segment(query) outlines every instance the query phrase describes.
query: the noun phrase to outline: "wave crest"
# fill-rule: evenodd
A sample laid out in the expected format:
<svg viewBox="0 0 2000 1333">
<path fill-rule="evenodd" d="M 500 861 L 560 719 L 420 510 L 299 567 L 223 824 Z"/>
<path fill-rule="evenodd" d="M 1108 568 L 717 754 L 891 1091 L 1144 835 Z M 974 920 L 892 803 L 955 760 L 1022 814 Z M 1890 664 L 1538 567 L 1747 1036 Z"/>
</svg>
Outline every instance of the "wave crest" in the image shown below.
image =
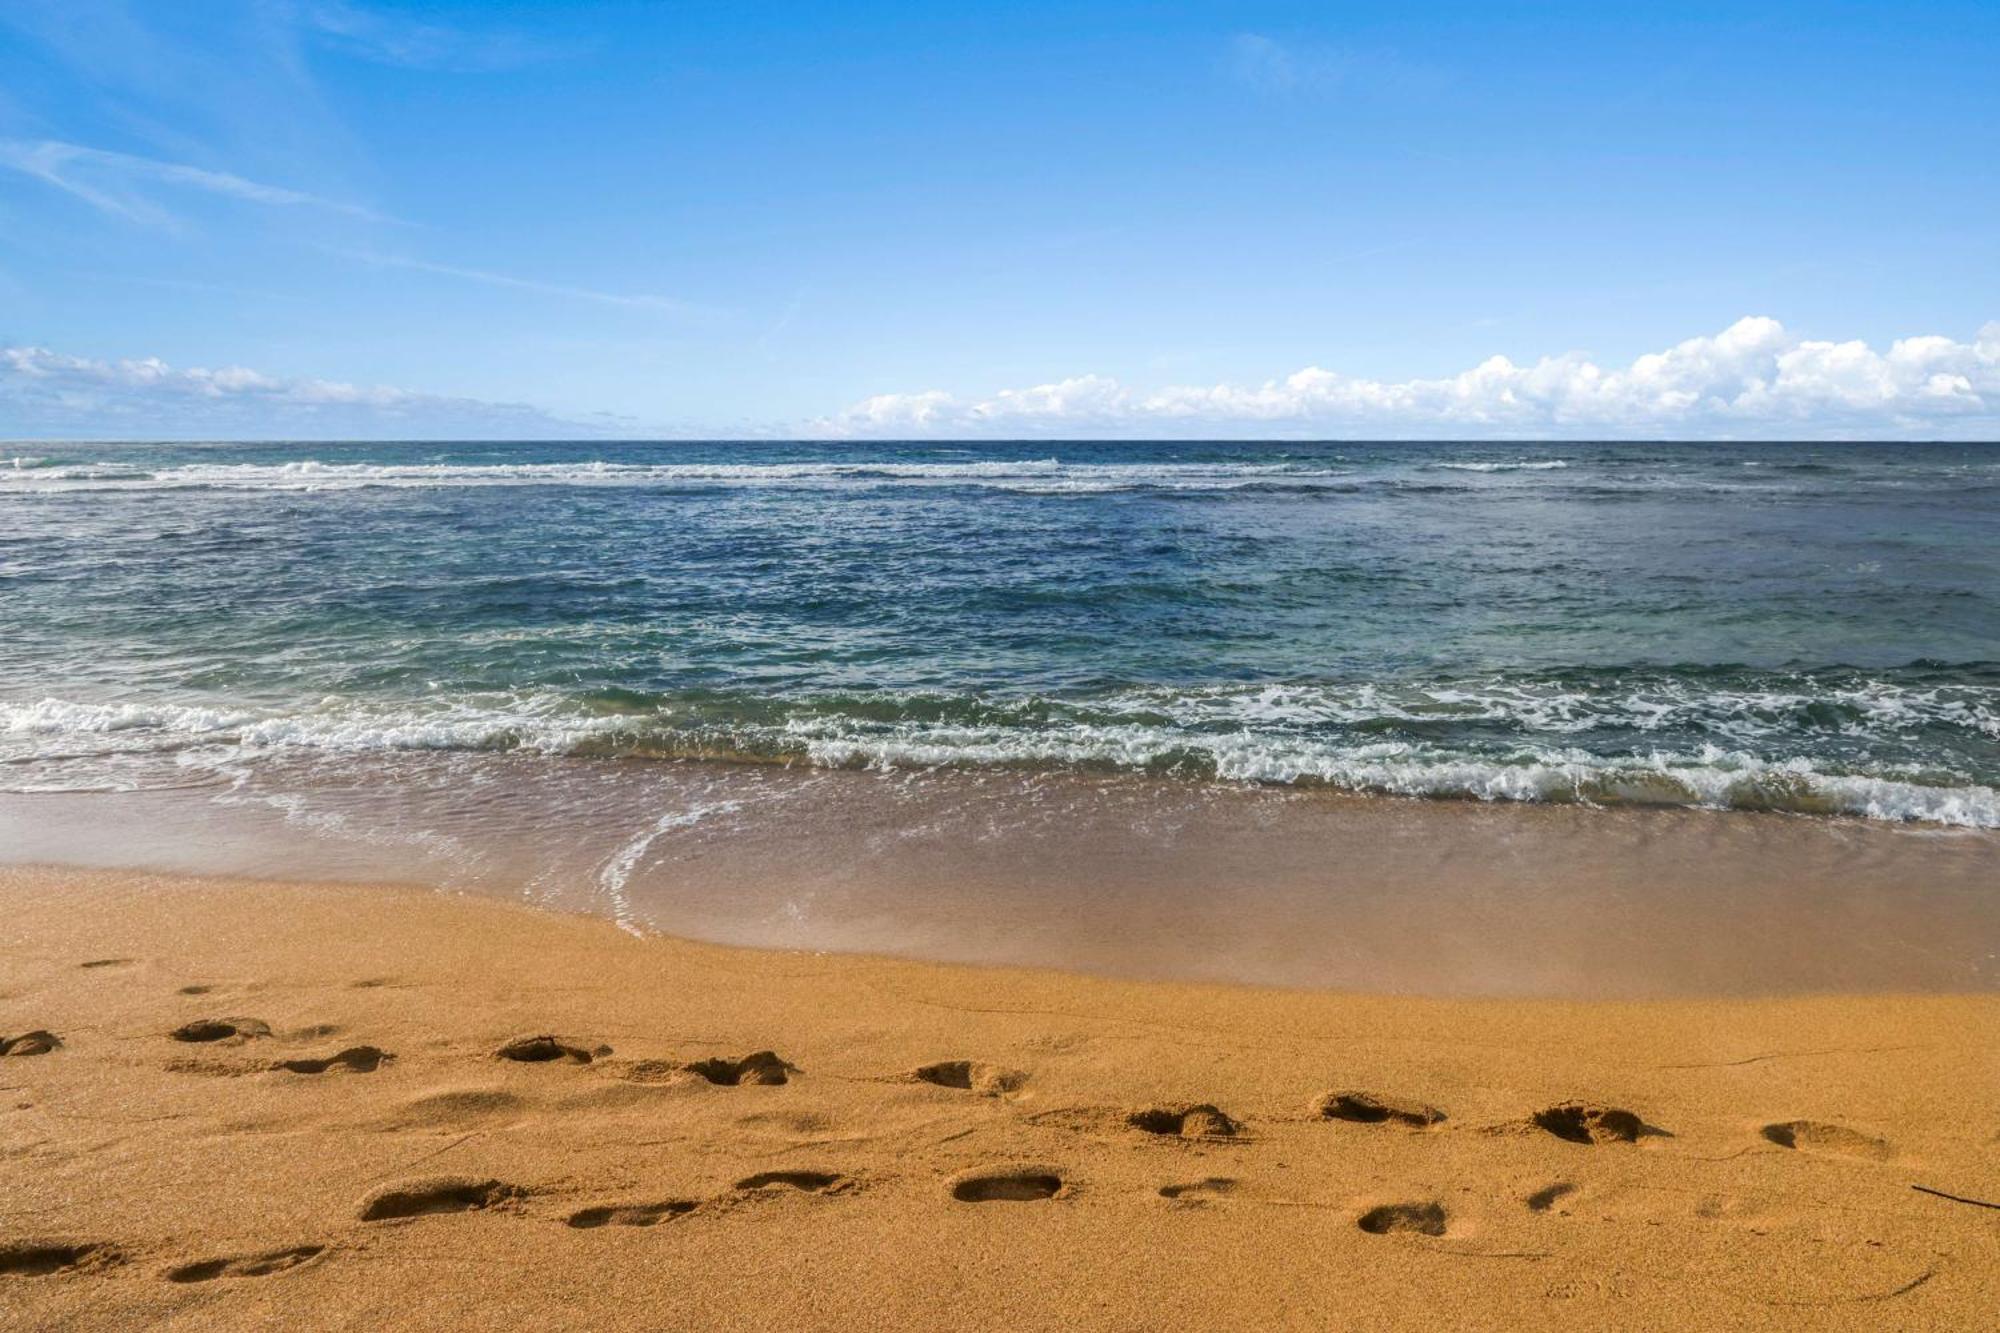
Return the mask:
<svg viewBox="0 0 2000 1333">
<path fill-rule="evenodd" d="M 53 699 L 0 704 L 0 763 L 32 784 L 36 766 L 162 752 L 195 766 L 269 752 L 510 751 L 616 759 L 684 758 L 839 767 L 1083 769 L 1432 798 L 1792 811 L 2000 829 L 2000 795 L 1984 762 L 1947 763 L 1936 756 L 1989 754 L 2000 733 L 2000 686 L 1911 687 L 1872 682 L 1724 689 L 1663 680 L 1617 689 L 1496 681 L 1428 685 L 1278 686 L 1196 690 L 1133 689 L 1086 699 L 919 693 L 772 699 L 749 695 L 571 696 L 548 691 L 469 695 L 438 701 L 374 704 L 333 701 L 285 712 L 171 703 L 98 703 Z"/>
</svg>

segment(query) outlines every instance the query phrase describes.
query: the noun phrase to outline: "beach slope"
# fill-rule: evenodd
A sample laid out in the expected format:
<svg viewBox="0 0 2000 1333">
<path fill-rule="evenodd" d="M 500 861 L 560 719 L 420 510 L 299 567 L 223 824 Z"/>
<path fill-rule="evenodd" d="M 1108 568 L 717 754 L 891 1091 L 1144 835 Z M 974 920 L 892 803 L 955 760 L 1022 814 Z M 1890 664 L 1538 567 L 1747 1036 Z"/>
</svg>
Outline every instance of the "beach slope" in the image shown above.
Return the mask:
<svg viewBox="0 0 2000 1333">
<path fill-rule="evenodd" d="M 0 1321 L 10 1327 L 1059 1328 L 1970 1328 L 1988 1323 L 2000 1297 L 2000 1003 L 1989 995 L 1622 1003 L 1459 1001 L 1110 981 L 1062 974 L 730 949 L 628 935 L 609 923 L 411 889 L 309 886 L 22 869 L 0 873 Z"/>
</svg>

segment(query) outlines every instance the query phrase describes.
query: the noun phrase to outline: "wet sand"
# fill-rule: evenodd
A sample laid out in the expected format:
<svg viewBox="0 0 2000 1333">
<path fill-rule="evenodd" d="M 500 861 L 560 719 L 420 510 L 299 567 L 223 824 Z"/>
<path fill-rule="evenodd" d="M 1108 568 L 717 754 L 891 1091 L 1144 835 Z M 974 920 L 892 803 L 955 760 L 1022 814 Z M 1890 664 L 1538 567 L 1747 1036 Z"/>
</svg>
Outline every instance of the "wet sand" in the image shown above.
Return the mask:
<svg viewBox="0 0 2000 1333">
<path fill-rule="evenodd" d="M 1634 1002 L 1428 998 L 1132 980 L 638 938 L 608 921 L 419 890 L 19 868 L 0 873 L 0 1023 L 7 1189 L 0 1191 L 0 1321 L 12 1327 L 1061 1328 L 1965 1328 L 1983 1326 L 2000 1300 L 2000 1001 L 1989 995 L 1892 993 Z"/>
<path fill-rule="evenodd" d="M 1855 820 L 1682 809 L 1617 809 L 1362 798 L 1295 789 L 1004 771 L 859 772 L 683 762 L 591 761 L 485 754 L 267 758 L 226 785 L 135 792 L 0 794 L 0 859 L 267 878 L 420 883 L 605 917 L 685 938 L 754 947 L 838 950 L 954 962 L 1052 967 L 1141 979 L 1303 986 L 1458 997 L 1647 998 L 2000 989 L 2000 832 Z"/>
</svg>

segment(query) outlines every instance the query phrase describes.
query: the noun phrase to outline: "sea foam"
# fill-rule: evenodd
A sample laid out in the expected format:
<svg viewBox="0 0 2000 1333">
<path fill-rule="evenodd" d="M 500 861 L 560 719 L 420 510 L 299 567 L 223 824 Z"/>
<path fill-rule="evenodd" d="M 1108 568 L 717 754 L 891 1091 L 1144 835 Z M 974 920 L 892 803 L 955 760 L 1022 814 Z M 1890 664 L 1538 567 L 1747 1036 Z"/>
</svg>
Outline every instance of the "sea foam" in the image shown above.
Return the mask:
<svg viewBox="0 0 2000 1333">
<path fill-rule="evenodd" d="M 1417 797 L 1603 805 L 1674 805 L 1842 815 L 2000 828 L 2000 791 L 1962 772 L 1871 757 L 1871 745 L 1915 728 L 1989 739 L 2000 735 L 2000 691 L 1984 688 L 1913 690 L 1866 684 L 1817 694 L 1771 690 L 1674 694 L 1662 688 L 1601 696 L 1484 681 L 1421 689 L 1372 686 L 1123 691 L 1092 699 L 982 698 L 918 692 L 867 701 L 824 695 L 778 705 L 745 699 L 733 709 L 709 697 L 695 710 L 667 698 L 607 711 L 553 691 L 496 693 L 439 700 L 357 704 L 334 700 L 291 712 L 255 712 L 194 705 L 88 703 L 51 698 L 0 706 L 0 759 L 10 764 L 151 751 L 183 753 L 196 765 L 270 752 L 518 751 L 546 755 L 802 762 L 826 767 L 1080 769 Z M 1595 749 L 1561 740 L 1589 732 Z M 1818 729 L 1824 753 L 1802 752 Z M 1613 728 L 1628 739 L 1613 748 L 1603 744 Z M 1472 722 L 1494 724 L 1476 736 L 1464 730 Z"/>
</svg>

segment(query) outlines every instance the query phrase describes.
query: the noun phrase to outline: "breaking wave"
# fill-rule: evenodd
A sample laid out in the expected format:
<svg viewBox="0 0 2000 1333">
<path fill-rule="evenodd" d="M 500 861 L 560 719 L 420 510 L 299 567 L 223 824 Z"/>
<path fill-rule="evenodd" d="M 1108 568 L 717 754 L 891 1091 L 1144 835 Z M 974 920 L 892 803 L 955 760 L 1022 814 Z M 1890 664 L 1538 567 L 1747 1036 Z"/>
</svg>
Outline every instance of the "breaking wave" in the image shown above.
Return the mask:
<svg viewBox="0 0 2000 1333">
<path fill-rule="evenodd" d="M 1781 678 L 1722 687 L 1664 675 L 1636 683 L 1485 679 L 1426 685 L 1282 685 L 1187 690 L 1131 689 L 1081 697 L 1004 697 L 922 692 L 772 699 L 746 694 L 572 696 L 549 691 L 496 693 L 403 704 L 335 702 L 290 711 L 41 699 L 0 705 L 0 771 L 30 772 L 40 763 L 153 753 L 189 766 L 261 752 L 515 751 L 608 759 L 688 758 L 849 768 L 988 767 L 1125 772 L 1198 780 L 1300 786 L 1408 797 L 1778 811 L 2000 829 L 2000 795 L 1991 767 L 2000 741 L 2000 685 L 1911 686 L 1864 679 Z"/>
</svg>

